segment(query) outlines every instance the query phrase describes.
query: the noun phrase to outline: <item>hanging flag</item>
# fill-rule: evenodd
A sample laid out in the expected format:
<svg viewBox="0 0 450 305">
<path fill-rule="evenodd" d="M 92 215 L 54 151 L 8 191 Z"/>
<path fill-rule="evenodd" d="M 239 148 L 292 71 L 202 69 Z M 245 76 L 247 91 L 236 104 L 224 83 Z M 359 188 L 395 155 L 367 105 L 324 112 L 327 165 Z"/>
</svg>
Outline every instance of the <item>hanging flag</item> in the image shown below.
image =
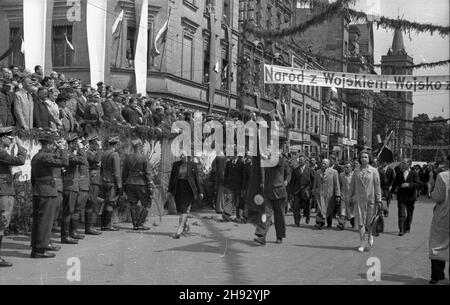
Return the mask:
<svg viewBox="0 0 450 305">
<path fill-rule="evenodd" d="M 124 12 L 124 10 L 122 9 L 119 15 L 116 19 L 112 27 L 112 33 L 114 34 L 119 27 L 119 26 L 123 20 Z"/>
<path fill-rule="evenodd" d="M 147 60 L 148 48 L 148 0 L 141 0 L 136 2 L 136 20 L 140 20 L 136 24 L 139 24 L 135 54 L 135 68 L 136 90 L 138 94 L 145 96 L 147 93 L 147 68 L 148 64 Z"/>
<path fill-rule="evenodd" d="M 217 61 L 214 67 L 214 71 L 217 73 L 215 74 L 219 74 L 220 68 L 220 63 L 218 62 Z"/>
<path fill-rule="evenodd" d="M 70 41 L 69 41 L 67 36 L 66 33 L 64 34 L 65 40 L 69 48 L 73 51 L 74 51 L 74 48 Z"/>
<path fill-rule="evenodd" d="M 228 64 L 227 64 L 222 71 L 221 77 L 222 79 L 226 79 L 228 74 Z"/>
<path fill-rule="evenodd" d="M 22 40 L 21 45 L 21 53 L 24 54 L 25 52 L 25 45 L 23 37 L 21 37 L 21 42 Z"/>
<path fill-rule="evenodd" d="M 169 10 L 167 18 L 161 29 L 158 32 L 154 40 L 153 46 L 152 49 L 152 53 L 153 57 L 156 57 L 160 55 L 161 53 L 158 48 L 158 44 L 161 42 L 165 42 L 166 39 L 169 26 L 170 17 L 171 13 L 171 8 L 169 8 Z"/>
<path fill-rule="evenodd" d="M 87 0 L 86 20 L 87 32 L 87 36 L 89 60 L 90 82 L 92 85 L 105 80 L 105 74 L 106 68 L 105 64 L 106 52 L 106 38 L 108 31 L 107 22 L 107 0 Z"/>
<path fill-rule="evenodd" d="M 284 114 L 285 118 L 286 124 L 288 128 L 293 127 L 292 113 L 290 108 L 287 102 L 284 102 L 283 105 Z"/>
</svg>

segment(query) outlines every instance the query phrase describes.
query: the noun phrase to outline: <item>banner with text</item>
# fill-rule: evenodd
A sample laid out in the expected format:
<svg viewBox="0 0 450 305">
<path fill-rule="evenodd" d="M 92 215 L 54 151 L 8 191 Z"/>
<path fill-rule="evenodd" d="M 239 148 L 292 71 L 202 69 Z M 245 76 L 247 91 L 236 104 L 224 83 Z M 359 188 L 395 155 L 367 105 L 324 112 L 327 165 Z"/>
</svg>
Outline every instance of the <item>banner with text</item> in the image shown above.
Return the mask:
<svg viewBox="0 0 450 305">
<path fill-rule="evenodd" d="M 343 72 L 335 72 L 315 70 L 309 70 L 297 68 L 269 65 L 265 65 L 264 70 L 264 80 L 265 84 L 293 85 L 300 85 L 324 87 L 330 87 L 346 89 L 385 91 L 410 91 L 414 92 L 429 91 L 450 91 L 450 75 L 434 76 L 391 75 L 356 74 Z"/>
</svg>

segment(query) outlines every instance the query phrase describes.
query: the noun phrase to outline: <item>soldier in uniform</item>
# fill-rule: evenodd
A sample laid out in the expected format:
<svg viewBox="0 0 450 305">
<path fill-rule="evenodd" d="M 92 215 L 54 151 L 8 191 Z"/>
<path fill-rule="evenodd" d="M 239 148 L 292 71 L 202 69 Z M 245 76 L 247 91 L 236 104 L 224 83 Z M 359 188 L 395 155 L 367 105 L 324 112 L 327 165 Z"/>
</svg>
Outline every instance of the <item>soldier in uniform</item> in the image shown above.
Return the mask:
<svg viewBox="0 0 450 305">
<path fill-rule="evenodd" d="M 79 192 L 79 166 L 83 164 L 86 160 L 85 154 L 80 148 L 78 141 L 78 136 L 75 134 L 70 134 L 67 140 L 69 147 L 69 164 L 66 169 L 63 179 L 63 210 L 62 214 L 63 218 L 61 228 L 61 243 L 66 244 L 77 244 L 79 239 L 83 239 L 85 237 L 78 234 L 77 231 L 78 221 L 79 217 L 77 205 L 77 200 Z"/>
<path fill-rule="evenodd" d="M 133 230 L 148 230 L 151 229 L 143 225 L 150 210 L 151 204 L 152 191 L 151 187 L 152 185 L 150 164 L 148 158 L 143 153 L 143 144 L 141 140 L 137 139 L 132 141 L 134 151 L 132 155 L 127 156 L 124 162 L 123 169 L 122 180 L 125 186 L 125 190 L 131 206 L 130 208 L 133 225 Z M 142 206 L 137 206 L 139 200 Z"/>
<path fill-rule="evenodd" d="M 119 229 L 112 226 L 112 215 L 119 196 L 122 192 L 121 162 L 119 154 L 117 151 L 120 145 L 119 137 L 112 137 L 108 142 L 108 149 L 102 154 L 100 171 L 102 182 L 100 193 L 105 201 L 101 219 L 101 226 L 103 231 L 118 231 Z"/>
<path fill-rule="evenodd" d="M 43 134 L 39 139 L 42 146 L 41 150 L 35 155 L 31 161 L 31 180 L 33 192 L 33 218 L 31 242 L 32 249 L 31 258 L 51 258 L 56 255 L 46 252 L 57 250 L 50 246 L 50 236 L 55 213 L 58 203 L 58 192 L 56 187 L 56 183 L 54 175 L 54 168 L 62 168 L 68 166 L 69 162 L 68 152 L 65 148 L 65 141 L 58 141 L 54 144 L 54 137 L 50 134 Z"/>
<path fill-rule="evenodd" d="M 13 127 L 0 127 L 0 250 L 1 252 L 2 240 L 4 235 L 4 231 L 9 225 L 12 215 L 15 197 L 15 193 L 13 179 L 13 175 L 11 170 L 13 166 L 17 166 L 24 165 L 26 158 L 27 150 L 21 146 L 20 140 L 16 140 L 18 147 L 18 151 L 17 156 L 14 156 L 8 152 L 9 147 L 13 144 L 13 139 L 12 135 Z M 0 267 L 11 267 L 12 264 L 3 260 L 0 255 Z"/>
<path fill-rule="evenodd" d="M 100 149 L 99 144 L 98 136 L 91 136 L 87 138 L 89 143 L 89 147 L 86 154 L 89 167 L 89 175 L 90 181 L 88 198 L 85 211 L 85 234 L 90 235 L 101 235 L 102 233 L 94 228 L 97 218 L 99 211 L 98 199 L 101 182 L 100 170 L 101 158 L 102 154 Z"/>
<path fill-rule="evenodd" d="M 86 223 L 85 214 L 85 210 L 89 195 L 89 187 L 90 183 L 89 172 L 89 164 L 87 158 L 87 147 L 83 145 L 83 141 L 79 143 L 79 148 L 82 152 L 83 163 L 79 165 L 79 191 L 77 199 L 77 203 L 75 208 L 74 217 L 77 217 L 77 221 L 82 215 L 84 219 L 84 223 Z M 75 233 L 77 228 L 78 227 L 74 227 Z M 86 145 L 88 145 L 86 140 Z M 78 233 L 74 235 L 79 235 Z"/>
</svg>

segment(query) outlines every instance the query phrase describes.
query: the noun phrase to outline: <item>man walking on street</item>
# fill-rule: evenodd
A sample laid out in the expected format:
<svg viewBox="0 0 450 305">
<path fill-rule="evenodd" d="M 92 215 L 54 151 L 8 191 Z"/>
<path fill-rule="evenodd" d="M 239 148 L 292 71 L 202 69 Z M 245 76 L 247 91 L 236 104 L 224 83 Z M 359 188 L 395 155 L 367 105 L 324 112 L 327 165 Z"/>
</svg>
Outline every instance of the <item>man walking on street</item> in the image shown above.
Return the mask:
<svg viewBox="0 0 450 305">
<path fill-rule="evenodd" d="M 412 162 L 408 159 L 404 159 L 400 165 L 397 169 L 396 176 L 393 186 L 393 189 L 397 189 L 398 212 L 398 216 L 399 236 L 402 236 L 406 233 L 410 233 L 413 218 L 414 208 L 415 202 L 417 198 L 417 190 L 420 186 L 420 181 L 419 176 L 417 172 L 411 168 Z"/>
<path fill-rule="evenodd" d="M 58 194 L 54 175 L 54 168 L 62 168 L 68 166 L 69 162 L 68 150 L 66 150 L 64 141 L 59 141 L 54 144 L 54 139 L 52 134 L 43 134 L 39 139 L 42 147 L 40 151 L 35 155 L 31 161 L 31 180 L 33 191 L 33 217 L 31 243 L 32 249 L 31 258 L 50 258 L 55 257 L 55 254 L 46 252 L 57 250 L 50 246 L 50 236 L 55 213 L 58 203 Z"/>
<path fill-rule="evenodd" d="M 120 146 L 120 141 L 118 136 L 111 138 L 108 142 L 109 147 L 102 155 L 100 172 L 102 181 L 101 189 L 100 193 L 105 201 L 101 219 L 101 227 L 103 231 L 118 231 L 119 229 L 112 226 L 112 217 L 114 209 L 116 206 L 118 198 L 122 192 L 122 187 L 121 164 L 119 153 L 117 151 Z"/>
<path fill-rule="evenodd" d="M 151 170 L 148 158 L 143 152 L 143 144 L 140 139 L 132 140 L 133 152 L 134 153 L 126 157 L 123 168 L 122 180 L 125 186 L 125 190 L 130 203 L 130 209 L 133 225 L 133 230 L 146 231 L 151 229 L 144 225 L 151 207 L 152 191 Z M 138 206 L 139 200 L 142 206 Z"/>
<path fill-rule="evenodd" d="M 5 229 L 7 229 L 11 220 L 15 198 L 14 181 L 11 167 L 24 165 L 26 158 L 27 150 L 21 146 L 20 140 L 16 140 L 18 147 L 18 151 L 17 156 L 14 156 L 8 152 L 9 147 L 13 144 L 13 139 L 12 135 L 13 127 L 0 127 L 0 255 L 1 253 L 2 242 Z M 10 267 L 13 265 L 0 257 L 0 267 Z"/>
<path fill-rule="evenodd" d="M 310 201 L 314 184 L 315 178 L 315 174 L 313 170 L 306 164 L 306 157 L 302 155 L 298 158 L 298 167 L 294 169 L 291 177 L 289 193 L 292 198 L 293 196 L 294 202 L 293 210 L 294 216 L 294 221 L 296 226 L 300 227 L 301 214 L 299 210 L 303 209 L 303 214 L 306 218 L 306 224 L 309 224 L 310 220 Z"/>
<path fill-rule="evenodd" d="M 380 177 L 380 181 L 383 197 L 385 198 L 386 202 L 386 209 L 384 212 L 384 217 L 388 217 L 389 215 L 389 209 L 390 203 L 392 196 L 392 189 L 394 181 L 396 176 L 395 172 L 393 168 L 389 167 L 388 163 L 384 161 L 382 161 L 379 169 L 378 169 Z"/>
<path fill-rule="evenodd" d="M 274 222 L 276 233 L 276 244 L 282 244 L 284 238 L 286 238 L 285 217 L 285 213 L 288 196 L 286 188 L 290 180 L 290 173 L 289 166 L 283 157 L 279 157 L 279 163 L 274 167 L 263 168 L 264 175 L 262 188 L 264 189 L 265 213 L 258 220 L 255 235 L 257 236 L 254 241 L 264 246 L 266 242 L 266 237 L 270 227 L 272 214 L 274 214 Z M 270 160 L 270 155 L 266 157 Z"/>
<path fill-rule="evenodd" d="M 332 227 L 332 219 L 335 213 L 336 206 L 340 201 L 341 196 L 339 183 L 338 172 L 330 167 L 330 161 L 327 159 L 323 159 L 321 168 L 318 172 L 316 177 L 314 190 L 318 208 L 318 212 L 316 218 L 316 223 L 315 227 L 320 230 L 324 227 L 326 219 L 328 229 Z"/>
</svg>

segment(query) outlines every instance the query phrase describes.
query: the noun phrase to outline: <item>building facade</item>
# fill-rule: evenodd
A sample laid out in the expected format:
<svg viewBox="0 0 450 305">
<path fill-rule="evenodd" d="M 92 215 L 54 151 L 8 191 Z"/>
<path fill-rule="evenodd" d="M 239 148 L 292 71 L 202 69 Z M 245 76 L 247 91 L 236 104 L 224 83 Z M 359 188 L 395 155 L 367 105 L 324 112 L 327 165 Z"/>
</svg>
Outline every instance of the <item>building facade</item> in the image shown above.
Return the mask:
<svg viewBox="0 0 450 305">
<path fill-rule="evenodd" d="M 235 108 L 237 101 L 237 75 L 236 67 L 239 36 L 238 27 L 239 7 L 237 1 L 225 0 L 208 1 L 190 0 L 151 0 L 148 6 L 148 44 L 147 91 L 150 96 L 156 96 L 183 103 L 188 108 L 207 112 L 212 104 L 214 113 L 226 114 L 229 108 Z M 81 78 L 85 83 L 90 83 L 89 62 L 87 39 L 86 12 L 90 4 L 84 0 L 67 1 L 63 0 L 54 0 L 50 38 L 53 70 L 65 74 L 67 78 L 74 77 Z M 106 68 L 104 82 L 118 88 L 135 90 L 134 59 L 138 30 L 136 23 L 136 4 L 134 0 L 107 0 L 107 28 L 111 28 L 121 11 L 125 13 L 119 32 L 106 36 Z M 7 49 L 17 33 L 23 28 L 23 6 L 21 0 L 1 0 L 0 5 L 0 49 Z M 151 51 L 155 37 L 167 19 L 170 10 L 169 26 L 165 42 L 161 47 L 161 55 L 154 57 Z M 0 63 L 6 66 L 13 65 L 24 66 L 23 54 L 18 49 Z M 79 12 L 79 18 L 75 20 L 68 19 L 68 11 L 75 7 Z M 65 41 L 65 35 L 75 47 L 74 51 L 70 50 Z M 209 71 L 215 71 L 213 76 Z M 215 78 L 212 83 L 209 78 Z"/>
</svg>

